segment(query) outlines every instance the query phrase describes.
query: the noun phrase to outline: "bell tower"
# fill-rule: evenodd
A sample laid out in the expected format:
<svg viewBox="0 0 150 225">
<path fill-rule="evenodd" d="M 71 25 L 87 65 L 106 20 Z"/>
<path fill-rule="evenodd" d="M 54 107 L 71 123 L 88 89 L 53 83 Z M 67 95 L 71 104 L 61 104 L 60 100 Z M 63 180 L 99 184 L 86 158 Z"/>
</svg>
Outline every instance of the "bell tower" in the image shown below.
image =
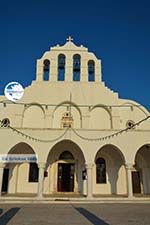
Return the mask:
<svg viewBox="0 0 150 225">
<path fill-rule="evenodd" d="M 50 51 L 46 51 L 41 58 L 37 60 L 36 73 L 36 81 L 59 82 L 100 82 L 101 80 L 101 60 L 98 60 L 94 54 L 90 52 L 88 52 L 88 49 L 82 46 L 83 45 L 77 46 L 75 45 L 71 36 L 67 37 L 67 41 L 64 46 L 57 45 L 51 48 L 50 47 Z"/>
</svg>

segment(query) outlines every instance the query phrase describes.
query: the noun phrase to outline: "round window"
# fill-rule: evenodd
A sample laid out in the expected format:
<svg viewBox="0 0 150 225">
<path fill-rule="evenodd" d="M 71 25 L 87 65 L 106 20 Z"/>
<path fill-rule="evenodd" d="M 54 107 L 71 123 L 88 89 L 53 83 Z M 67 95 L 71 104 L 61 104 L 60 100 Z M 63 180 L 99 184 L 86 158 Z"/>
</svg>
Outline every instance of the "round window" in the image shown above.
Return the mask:
<svg viewBox="0 0 150 225">
<path fill-rule="evenodd" d="M 126 127 L 131 129 L 135 128 L 134 125 L 135 124 L 134 121 L 131 120 L 127 121 L 126 126 Z"/>
<path fill-rule="evenodd" d="M 1 123 L 1 127 L 8 127 L 10 124 L 10 120 L 7 118 L 3 118 L 5 119 L 2 119 Z"/>
</svg>

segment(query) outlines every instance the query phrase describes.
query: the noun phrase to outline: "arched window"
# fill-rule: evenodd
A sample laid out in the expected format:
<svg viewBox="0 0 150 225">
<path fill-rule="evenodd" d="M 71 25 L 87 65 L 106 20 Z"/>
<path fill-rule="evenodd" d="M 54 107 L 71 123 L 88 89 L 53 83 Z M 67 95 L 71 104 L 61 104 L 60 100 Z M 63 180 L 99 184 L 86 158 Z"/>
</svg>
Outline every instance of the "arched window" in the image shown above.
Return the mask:
<svg viewBox="0 0 150 225">
<path fill-rule="evenodd" d="M 29 182 L 38 182 L 38 177 L 39 171 L 37 163 L 30 163 L 29 172 Z"/>
<path fill-rule="evenodd" d="M 61 54 L 58 56 L 58 81 L 64 81 L 65 79 L 65 55 Z"/>
<path fill-rule="evenodd" d="M 89 60 L 88 63 L 88 81 L 95 81 L 95 64 L 93 60 Z"/>
<path fill-rule="evenodd" d="M 96 161 L 96 183 L 101 183 L 99 184 L 103 183 L 106 183 L 106 166 L 105 159 L 103 158 L 98 158 Z"/>
<path fill-rule="evenodd" d="M 59 160 L 74 160 L 74 158 L 71 152 L 67 151 L 65 151 L 61 153 L 59 157 Z"/>
<path fill-rule="evenodd" d="M 81 61 L 80 63 L 81 59 L 80 55 L 77 54 L 73 56 L 73 81 L 80 81 L 80 65 Z"/>
<path fill-rule="evenodd" d="M 50 68 L 50 61 L 47 59 L 45 59 L 43 63 L 43 73 L 44 71 L 43 76 L 43 80 L 48 81 L 49 80 Z"/>
</svg>

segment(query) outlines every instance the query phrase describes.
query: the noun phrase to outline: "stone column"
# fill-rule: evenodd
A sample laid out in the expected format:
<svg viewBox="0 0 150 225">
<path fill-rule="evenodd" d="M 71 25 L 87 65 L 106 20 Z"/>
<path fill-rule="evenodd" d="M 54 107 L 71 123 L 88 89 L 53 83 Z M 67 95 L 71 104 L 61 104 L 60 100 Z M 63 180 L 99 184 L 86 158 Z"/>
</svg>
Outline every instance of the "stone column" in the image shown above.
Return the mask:
<svg viewBox="0 0 150 225">
<path fill-rule="evenodd" d="M 17 193 L 18 179 L 19 165 L 20 164 L 16 164 L 16 173 L 15 186 L 15 193 Z"/>
<path fill-rule="evenodd" d="M 101 60 L 97 60 L 97 62 L 95 64 L 95 82 L 100 82 L 102 78 L 101 77 Z"/>
<path fill-rule="evenodd" d="M 71 53 L 68 55 L 67 55 L 66 59 L 65 74 L 65 81 L 69 81 L 67 82 L 73 81 L 73 61 L 72 57 L 73 57 Z"/>
<path fill-rule="evenodd" d="M 2 193 L 2 187 L 3 177 L 3 173 L 5 165 L 6 164 L 0 163 L 0 197 Z"/>
<path fill-rule="evenodd" d="M 53 58 L 52 60 L 51 58 L 50 69 L 50 79 L 48 80 L 53 81 L 57 81 L 58 74 L 57 63 L 57 58 Z"/>
<path fill-rule="evenodd" d="M 81 65 L 80 80 L 80 81 L 87 82 L 88 80 L 88 62 L 86 58 L 82 58 Z"/>
<path fill-rule="evenodd" d="M 40 199 L 43 195 L 44 180 L 44 175 L 45 165 L 47 164 L 43 163 L 38 163 L 39 172 L 38 183 L 38 196 Z"/>
<path fill-rule="evenodd" d="M 133 197 L 133 193 L 132 180 L 132 173 L 131 175 L 133 168 L 133 164 L 126 164 L 127 179 L 127 183 L 128 195 L 129 198 Z"/>
<path fill-rule="evenodd" d="M 39 81 L 43 81 L 43 60 L 37 60 L 36 69 L 36 80 Z"/>
<path fill-rule="evenodd" d="M 92 177 L 92 171 L 93 165 L 94 164 L 90 163 L 86 165 L 87 173 L 87 198 L 90 198 L 88 199 L 92 198 L 93 193 L 93 189 L 92 186 L 93 188 Z"/>
</svg>

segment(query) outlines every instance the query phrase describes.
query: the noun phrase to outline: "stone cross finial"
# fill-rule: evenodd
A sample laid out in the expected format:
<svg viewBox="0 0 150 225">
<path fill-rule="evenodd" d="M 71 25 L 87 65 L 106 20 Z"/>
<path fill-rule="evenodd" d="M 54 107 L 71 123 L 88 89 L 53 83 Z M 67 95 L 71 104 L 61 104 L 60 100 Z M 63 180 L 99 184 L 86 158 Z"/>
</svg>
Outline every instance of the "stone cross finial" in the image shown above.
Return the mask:
<svg viewBox="0 0 150 225">
<path fill-rule="evenodd" d="M 74 39 L 70 36 L 66 39 L 68 42 L 72 42 L 73 40 Z"/>
</svg>

